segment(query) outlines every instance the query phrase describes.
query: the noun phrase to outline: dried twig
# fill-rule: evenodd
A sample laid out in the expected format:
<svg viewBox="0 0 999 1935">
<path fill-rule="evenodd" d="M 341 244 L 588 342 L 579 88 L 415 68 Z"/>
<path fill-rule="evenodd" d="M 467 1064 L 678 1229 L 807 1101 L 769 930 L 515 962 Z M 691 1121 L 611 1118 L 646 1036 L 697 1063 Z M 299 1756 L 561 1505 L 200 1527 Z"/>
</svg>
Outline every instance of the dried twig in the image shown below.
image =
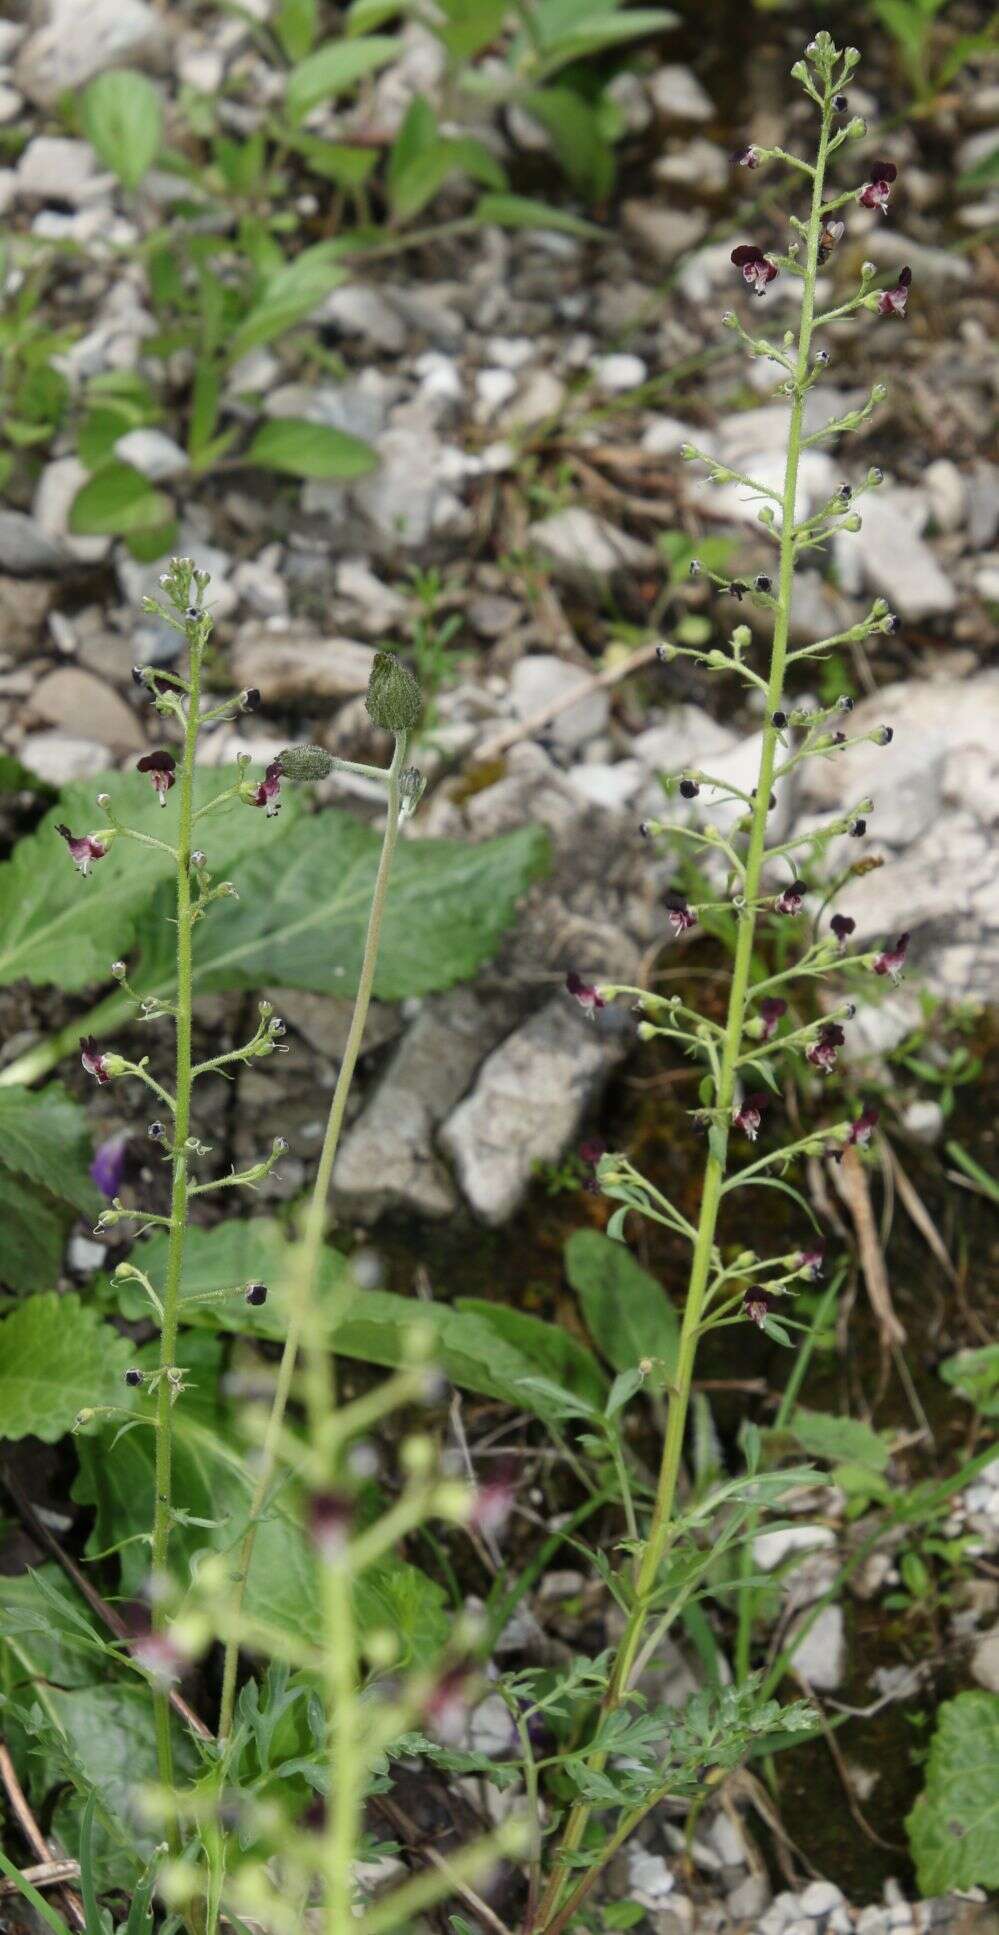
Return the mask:
<svg viewBox="0 0 999 1935">
<path fill-rule="evenodd" d="M 6 1742 L 0 1741 L 0 1781 L 5 1789 L 11 1810 L 17 1820 L 27 1842 L 45 1868 L 53 1866 L 53 1856 L 36 1820 L 21 1786 Z M 79 1931 L 86 1931 L 86 1918 L 80 1898 L 64 1884 L 61 1891 L 61 1898 L 68 1917 Z"/>
<path fill-rule="evenodd" d="M 906 1333 L 893 1308 L 885 1260 L 878 1238 L 867 1179 L 855 1148 L 848 1147 L 843 1150 L 841 1162 L 835 1167 L 834 1176 L 838 1191 L 850 1211 L 856 1233 L 862 1268 L 870 1302 L 879 1331 L 883 1350 L 887 1352 L 906 1341 Z"/>
<path fill-rule="evenodd" d="M 46 1861 L 20 1870 L 22 1878 L 38 1890 L 42 1890 L 79 1878 L 79 1864 L 71 1859 Z M 0 1898 L 19 1895 L 18 1883 L 6 1877 L 0 1877 Z"/>
</svg>

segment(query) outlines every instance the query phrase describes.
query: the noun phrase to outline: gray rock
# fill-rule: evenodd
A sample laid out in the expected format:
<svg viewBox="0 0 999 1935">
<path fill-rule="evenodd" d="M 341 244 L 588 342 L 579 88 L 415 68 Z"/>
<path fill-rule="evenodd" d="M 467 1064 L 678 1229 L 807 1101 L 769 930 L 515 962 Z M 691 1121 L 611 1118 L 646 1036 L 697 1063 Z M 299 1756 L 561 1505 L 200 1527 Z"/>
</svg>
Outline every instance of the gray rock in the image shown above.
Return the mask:
<svg viewBox="0 0 999 1935">
<path fill-rule="evenodd" d="M 256 687 L 266 703 L 297 699 L 312 701 L 341 700 L 366 691 L 374 655 L 373 648 L 342 638 L 320 638 L 306 626 L 282 627 L 255 624 L 243 627 L 232 651 L 231 663 L 234 682 L 241 688 Z"/>
<path fill-rule="evenodd" d="M 626 232 L 661 265 L 669 266 L 701 240 L 707 227 L 707 218 L 701 211 L 672 209 L 659 203 L 631 199 L 624 203 L 621 212 Z"/>
<path fill-rule="evenodd" d="M 943 1133 L 945 1120 L 941 1105 L 931 1098 L 917 1098 L 905 1108 L 902 1118 L 903 1127 L 919 1141 L 931 1145 L 939 1141 Z"/>
<path fill-rule="evenodd" d="M 22 46 L 15 64 L 15 79 L 19 88 L 41 107 L 54 107 L 63 92 L 75 93 L 100 71 L 122 65 L 161 66 L 169 55 L 170 39 L 166 19 L 143 0 L 43 0 L 39 11 L 44 21 Z"/>
<path fill-rule="evenodd" d="M 567 749 L 577 749 L 604 730 L 609 716 L 609 698 L 604 690 L 592 690 L 592 676 L 582 668 L 548 653 L 520 658 L 514 668 L 510 683 L 510 701 L 517 716 L 525 720 L 578 688 L 582 688 L 584 696 L 556 716 L 542 729 L 545 735 Z"/>
<path fill-rule="evenodd" d="M 91 777 L 107 769 L 108 751 L 105 745 L 60 731 L 52 730 L 29 733 L 22 740 L 19 747 L 19 759 L 32 772 L 48 784 L 58 788 L 73 780 Z"/>
<path fill-rule="evenodd" d="M 599 762 L 575 764 L 567 775 L 570 784 L 587 804 L 618 812 L 624 810 L 635 797 L 646 778 L 645 770 L 638 760 L 624 759 L 616 763 Z"/>
<path fill-rule="evenodd" d="M 835 1535 L 830 1527 L 819 1524 L 803 1524 L 777 1528 L 760 1534 L 754 1539 L 752 1549 L 754 1562 L 761 1570 L 770 1571 L 783 1563 L 792 1555 L 831 1549 L 835 1544 Z"/>
<path fill-rule="evenodd" d="M 386 555 L 421 549 L 436 534 L 460 529 L 466 517 L 463 506 L 444 477 L 444 449 L 429 426 L 395 425 L 378 440 L 380 467 L 354 487 L 351 497 L 367 522 L 370 536 L 378 551 Z"/>
<path fill-rule="evenodd" d="M 461 1186 L 474 1211 L 491 1225 L 501 1224 L 515 1211 L 527 1191 L 535 1163 L 556 1161 L 576 1131 L 595 1092 L 623 1056 L 623 1039 L 583 1020 L 561 996 L 546 1005 L 490 1055 L 481 1069 L 474 1089 L 447 1120 L 440 1139 L 454 1161 Z"/>
<path fill-rule="evenodd" d="M 316 994 L 300 990 L 267 990 L 267 995 L 277 1010 L 318 1053 L 333 1061 L 342 1059 L 354 1009 L 353 999 Z M 370 1004 L 363 1040 L 363 1053 L 368 1054 L 397 1036 L 402 1025 L 397 1007 L 375 1001 Z"/>
<path fill-rule="evenodd" d="M 929 508 L 923 494 L 888 485 L 863 499 L 861 533 L 839 533 L 834 541 L 834 553 L 843 584 L 849 591 L 865 583 L 870 589 L 887 597 L 902 618 L 917 619 L 946 614 L 957 604 L 957 590 L 940 567 L 933 552 L 919 535 Z"/>
<path fill-rule="evenodd" d="M 361 283 L 352 283 L 333 291 L 326 301 L 321 312 L 322 321 L 339 329 L 345 336 L 360 336 L 376 348 L 391 354 L 398 354 L 406 347 L 407 329 L 397 312 L 377 289 Z"/>
<path fill-rule="evenodd" d="M 100 562 L 107 554 L 112 540 L 106 536 L 78 536 L 70 534 L 70 513 L 75 497 L 90 475 L 86 466 L 76 457 L 68 456 L 46 464 L 36 488 L 32 509 L 35 524 L 49 537 L 59 541 L 81 562 L 92 563 Z"/>
<path fill-rule="evenodd" d="M 942 532 L 954 532 L 962 528 L 967 516 L 967 498 L 964 479 L 956 464 L 951 459 L 941 458 L 933 461 L 922 472 L 923 487 L 928 494 L 935 524 Z"/>
<path fill-rule="evenodd" d="M 696 429 L 689 423 L 667 415 L 656 415 L 646 420 L 640 441 L 641 449 L 656 455 L 672 455 L 677 453 L 685 443 L 695 442 L 700 449 L 710 450 L 713 440 L 707 432 Z"/>
<path fill-rule="evenodd" d="M 628 1847 L 627 1858 L 628 1885 L 630 1894 L 647 1905 L 654 1905 L 672 1894 L 675 1888 L 675 1876 L 663 1856 L 633 1844 Z"/>
<path fill-rule="evenodd" d="M 935 290 L 950 290 L 971 283 L 975 272 L 971 262 L 965 254 L 924 244 L 899 234 L 885 222 L 874 222 L 864 237 L 864 252 L 880 268 L 896 271 L 901 263 L 912 267 L 914 283 Z"/>
<path fill-rule="evenodd" d="M 120 753 L 137 752 L 146 746 L 145 736 L 139 720 L 116 691 L 89 671 L 78 665 L 65 665 L 45 674 L 31 694 L 31 709 L 38 718 L 78 739 L 88 740 Z"/>
<path fill-rule="evenodd" d="M 19 658 L 31 653 L 37 646 L 42 627 L 49 616 L 55 595 L 54 587 L 49 583 L 0 575 L 0 639 L 5 654 Z"/>
<path fill-rule="evenodd" d="M 261 560 L 243 560 L 233 571 L 232 584 L 242 603 L 261 618 L 281 617 L 288 611 L 288 586 L 278 571 Z"/>
<path fill-rule="evenodd" d="M 805 1888 L 800 1897 L 801 1906 L 806 1916 L 816 1919 L 830 1914 L 844 1902 L 845 1898 L 840 1888 L 830 1881 L 817 1880 L 812 1882 Z"/>
<path fill-rule="evenodd" d="M 736 1921 L 754 1921 L 763 1914 L 770 1900 L 770 1888 L 765 1876 L 750 1873 L 729 1892 L 726 1899 L 729 1916 Z"/>
<path fill-rule="evenodd" d="M 732 172 L 728 156 L 717 144 L 699 136 L 694 136 L 664 155 L 654 164 L 653 173 L 658 179 L 690 190 L 696 194 L 712 196 L 724 192 L 730 183 Z"/>
<path fill-rule="evenodd" d="M 649 78 L 647 85 L 657 114 L 664 120 L 683 123 L 703 123 L 711 120 L 716 113 L 713 103 L 690 68 L 677 64 L 665 64 Z"/>
<path fill-rule="evenodd" d="M 738 736 L 699 707 L 685 703 L 672 707 L 665 721 L 636 735 L 631 746 L 632 753 L 653 774 L 671 774 L 688 766 L 709 765 L 738 746 Z"/>
<path fill-rule="evenodd" d="M 486 1004 L 466 987 L 426 1002 L 390 1063 L 380 1084 L 343 1140 L 334 1172 L 334 1186 L 341 1204 L 361 1221 L 373 1221 L 389 1206 L 401 1206 L 431 1217 L 447 1216 L 457 1208 L 458 1198 L 450 1177 L 433 1146 L 436 1128 L 467 1089 L 478 1066 L 508 1024 L 512 1013 L 506 1002 Z"/>
<path fill-rule="evenodd" d="M 553 372 L 545 369 L 538 369 L 529 373 L 516 395 L 499 417 L 497 426 L 504 431 L 532 427 L 558 415 L 566 400 L 566 387 Z"/>
<path fill-rule="evenodd" d="M 64 201 L 78 208 L 107 197 L 114 186 L 114 176 L 98 172 L 95 152 L 88 142 L 61 137 L 35 136 L 21 153 L 16 170 L 17 192 L 20 197 Z"/>
<path fill-rule="evenodd" d="M 622 570 L 647 569 L 655 563 L 655 554 L 650 547 L 629 536 L 583 505 L 567 507 L 529 528 L 528 538 L 531 549 L 549 565 L 556 577 L 568 583 L 587 587 Z"/>
<path fill-rule="evenodd" d="M 595 361 L 592 368 L 593 378 L 598 388 L 608 395 L 620 395 L 637 388 L 647 380 L 648 368 L 641 358 L 633 354 L 618 352 L 599 357 Z"/>
<path fill-rule="evenodd" d="M 972 1676 L 978 1684 L 993 1693 L 999 1693 L 999 1625 L 977 1642 L 971 1658 L 971 1668 Z"/>
<path fill-rule="evenodd" d="M 141 427 L 128 432 L 116 441 L 115 452 L 118 457 L 131 464 L 145 476 L 154 481 L 161 481 L 182 475 L 188 470 L 189 462 L 186 452 L 170 436 L 154 427 Z"/>
<path fill-rule="evenodd" d="M 67 546 L 51 537 L 29 516 L 20 512 L 0 509 L 0 569 L 16 578 L 54 575 L 72 568 L 75 561 Z"/>
<path fill-rule="evenodd" d="M 844 1615 L 841 1606 L 833 1602 L 823 1608 L 796 1646 L 795 1634 L 803 1625 L 807 1614 L 791 1628 L 786 1644 L 792 1650 L 792 1668 L 810 1685 L 819 1690 L 835 1690 L 842 1682 L 846 1668 L 846 1648 Z"/>
</svg>

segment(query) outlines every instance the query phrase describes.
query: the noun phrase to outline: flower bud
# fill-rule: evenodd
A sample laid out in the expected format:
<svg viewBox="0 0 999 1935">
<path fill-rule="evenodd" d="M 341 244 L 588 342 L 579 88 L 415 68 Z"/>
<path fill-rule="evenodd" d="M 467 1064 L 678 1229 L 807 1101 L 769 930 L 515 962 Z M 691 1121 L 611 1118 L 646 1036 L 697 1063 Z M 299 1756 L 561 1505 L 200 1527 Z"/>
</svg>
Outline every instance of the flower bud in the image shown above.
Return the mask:
<svg viewBox="0 0 999 1935">
<path fill-rule="evenodd" d="M 748 647 L 752 639 L 752 634 L 748 625 L 743 624 L 736 627 L 731 634 L 731 641 L 734 647 L 740 651 Z"/>
<path fill-rule="evenodd" d="M 113 979 L 120 981 L 125 979 L 127 972 L 127 968 L 126 963 L 122 960 L 117 960 L 111 964 L 110 974 Z"/>
<path fill-rule="evenodd" d="M 281 753 L 277 762 L 283 775 L 294 781 L 317 781 L 327 778 L 334 769 L 334 759 L 323 749 L 312 744 L 287 749 Z"/>
<path fill-rule="evenodd" d="M 697 451 L 688 441 L 680 445 L 679 454 L 683 461 L 690 461 L 695 459 L 697 455 Z"/>
<path fill-rule="evenodd" d="M 400 803 L 400 811 L 403 818 L 411 818 L 416 811 L 425 791 L 427 783 L 426 775 L 415 767 L 407 767 L 400 775 L 399 783 Z"/>
<path fill-rule="evenodd" d="M 137 1388 L 143 1384 L 143 1374 L 141 1370 L 135 1367 L 128 1367 L 123 1374 L 123 1378 L 126 1385 L 132 1388 Z"/>
<path fill-rule="evenodd" d="M 369 718 L 376 727 L 395 733 L 408 731 L 418 723 L 422 709 L 422 697 L 417 680 L 393 653 L 377 652 L 375 656 L 369 680 L 365 703 Z"/>
<path fill-rule="evenodd" d="M 871 467 L 868 472 L 866 481 L 869 487 L 875 488 L 881 485 L 884 480 L 884 471 L 879 467 Z"/>
<path fill-rule="evenodd" d="M 205 867 L 207 863 L 207 856 L 204 850 L 200 849 L 195 849 L 191 855 L 191 865 L 197 872 Z"/>
<path fill-rule="evenodd" d="M 858 513 L 853 513 L 844 520 L 841 528 L 850 532 L 858 532 L 862 527 L 862 520 Z"/>
<path fill-rule="evenodd" d="M 261 1282 L 253 1282 L 248 1285 L 244 1294 L 245 1303 L 252 1307 L 260 1307 L 266 1302 L 268 1291 L 267 1286 Z"/>
<path fill-rule="evenodd" d="M 848 138 L 860 138 L 866 133 L 867 129 L 866 122 L 860 116 L 856 116 L 851 119 L 846 128 L 846 134 Z"/>
<path fill-rule="evenodd" d="M 106 792 L 96 795 L 96 804 L 104 810 L 110 805 L 110 796 Z"/>
<path fill-rule="evenodd" d="M 660 642 L 656 648 L 656 657 L 659 662 L 665 664 L 672 663 L 677 655 L 676 647 L 666 642 Z"/>
</svg>

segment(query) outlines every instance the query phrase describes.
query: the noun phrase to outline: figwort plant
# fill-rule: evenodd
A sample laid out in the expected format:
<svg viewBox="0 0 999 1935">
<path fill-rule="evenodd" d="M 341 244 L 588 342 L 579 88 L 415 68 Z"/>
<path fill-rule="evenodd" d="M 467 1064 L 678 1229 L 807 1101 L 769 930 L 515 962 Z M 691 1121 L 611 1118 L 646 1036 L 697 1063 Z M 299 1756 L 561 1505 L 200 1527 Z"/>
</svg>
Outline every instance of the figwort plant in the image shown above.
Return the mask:
<svg viewBox="0 0 999 1935">
<path fill-rule="evenodd" d="M 619 996 L 638 1001 L 641 1037 L 677 1040 L 705 1066 L 697 1118 L 706 1131 L 707 1149 L 699 1215 L 695 1226 L 621 1154 L 605 1154 L 597 1167 L 597 1187 L 619 1204 L 608 1231 L 619 1237 L 630 1209 L 661 1223 L 690 1244 L 691 1266 L 654 1505 L 645 1536 L 637 1543 L 627 1593 L 626 1624 L 604 1691 L 598 1734 L 625 1704 L 669 1617 L 669 1575 L 678 1535 L 677 1490 L 695 1361 L 701 1338 L 721 1325 L 751 1321 L 783 1344 L 802 1326 L 784 1312 L 797 1287 L 820 1274 L 823 1252 L 811 1242 L 776 1258 L 744 1252 L 727 1263 L 718 1236 L 720 1213 L 734 1190 L 777 1181 L 795 1157 L 863 1142 L 869 1133 L 868 1120 L 836 1122 L 728 1172 L 731 1135 L 755 1140 L 780 1058 L 798 1053 L 823 1074 L 833 1069 L 854 1005 L 835 999 L 823 1020 L 795 1023 L 791 1011 L 797 987 L 837 976 L 853 921 L 839 915 L 789 968 L 754 981 L 752 967 L 758 925 L 797 914 L 810 890 L 809 873 L 838 835 L 862 836 L 873 802 L 861 799 L 821 829 L 768 845 L 767 826 L 774 786 L 809 758 L 844 758 L 854 740 L 842 726 L 850 704 L 798 709 L 784 697 L 789 666 L 825 658 L 835 647 L 898 628 L 883 600 L 851 629 L 794 650 L 788 649 L 795 564 L 838 531 L 860 529 L 857 500 L 883 480 L 876 468 L 857 487 L 843 486 L 817 511 L 801 518 L 797 505 L 801 451 L 861 425 L 887 393 L 879 381 L 862 406 L 806 435 L 805 404 L 830 359 L 813 345 L 823 327 L 865 309 L 894 322 L 903 318 L 912 276 L 904 265 L 889 290 L 874 289 L 874 265 L 864 264 L 856 292 L 817 315 L 816 278 L 843 231 L 837 214 L 851 202 L 883 210 L 897 173 L 891 162 L 875 162 L 860 183 L 831 195 L 826 186 L 827 167 L 836 152 L 866 132 L 862 120 L 847 117 L 844 90 L 861 56 L 818 33 L 792 71 L 819 111 L 819 136 L 814 163 L 776 148 L 746 147 L 734 160 L 750 168 L 775 157 L 801 175 L 812 189 L 808 219 L 790 218 L 794 236 L 785 254 L 740 242 L 731 259 L 755 298 L 781 275 L 801 282 L 799 327 L 773 342 L 730 312 L 722 319 L 753 357 L 764 357 L 786 373 L 778 391 L 790 402 L 784 482 L 780 492 L 685 445 L 682 456 L 706 463 L 713 482 L 743 484 L 763 501 L 758 518 L 777 546 L 777 570 L 744 584 L 704 571 L 715 584 L 773 614 L 770 664 L 765 677 L 746 661 L 750 629 L 738 625 L 725 652 L 661 645 L 658 656 L 667 664 L 682 653 L 714 672 L 730 672 L 764 695 L 765 718 L 757 783 L 749 794 L 698 769 L 675 776 L 666 788 L 691 801 L 705 790 L 743 810 L 728 838 L 717 827 L 646 823 L 643 833 L 685 839 L 714 856 L 724 878 L 725 902 L 738 916 L 725 1025 L 701 1015 L 677 997 L 661 998 L 641 989 L 568 978 L 568 991 L 590 1015 Z M 599 1849 L 585 1842 L 607 1755 L 595 1750 L 589 1764 L 590 1784 L 566 1815 L 531 1931 L 562 1935 L 620 1835 L 603 1832 Z M 896 978 L 904 960 L 908 935 L 876 951 L 850 956 L 851 965 Z M 674 894 L 668 901 L 668 921 L 676 934 L 693 925 L 700 910 Z M 887 745 L 892 733 L 886 726 L 863 737 Z"/>
</svg>

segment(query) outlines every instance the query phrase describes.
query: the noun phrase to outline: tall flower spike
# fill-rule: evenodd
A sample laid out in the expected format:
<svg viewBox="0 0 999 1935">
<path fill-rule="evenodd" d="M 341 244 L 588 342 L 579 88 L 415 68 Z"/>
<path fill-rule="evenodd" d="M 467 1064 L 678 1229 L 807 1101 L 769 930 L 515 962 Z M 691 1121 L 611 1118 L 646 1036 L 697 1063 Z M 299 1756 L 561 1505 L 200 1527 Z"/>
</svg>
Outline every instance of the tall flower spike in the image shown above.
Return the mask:
<svg viewBox="0 0 999 1935">
<path fill-rule="evenodd" d="M 904 319 L 906 315 L 906 306 L 912 278 L 911 269 L 907 265 L 899 271 L 897 283 L 894 287 L 882 291 L 877 302 L 877 314 L 885 318 Z"/>
<path fill-rule="evenodd" d="M 744 279 L 755 295 L 762 296 L 770 282 L 779 275 L 778 265 L 772 261 L 756 245 L 739 245 L 731 253 L 731 261 L 742 273 Z"/>
<path fill-rule="evenodd" d="M 161 748 L 152 751 L 138 760 L 137 765 L 138 771 L 149 775 L 162 807 L 166 806 L 166 795 L 176 782 L 176 759 L 169 750 Z"/>
<path fill-rule="evenodd" d="M 862 206 L 879 210 L 886 215 L 892 185 L 897 178 L 897 166 L 890 161 L 876 160 L 870 166 L 868 181 L 858 190 L 857 199 Z"/>
<path fill-rule="evenodd" d="M 873 971 L 880 976 L 887 976 L 895 983 L 899 980 L 905 961 L 910 940 L 910 934 L 907 930 L 899 936 L 893 947 L 884 949 L 873 962 Z"/>
<path fill-rule="evenodd" d="M 92 863 L 107 855 L 108 847 L 93 835 L 75 836 L 65 824 L 58 824 L 55 829 L 66 843 L 75 866 L 83 877 L 88 877 Z"/>
</svg>

